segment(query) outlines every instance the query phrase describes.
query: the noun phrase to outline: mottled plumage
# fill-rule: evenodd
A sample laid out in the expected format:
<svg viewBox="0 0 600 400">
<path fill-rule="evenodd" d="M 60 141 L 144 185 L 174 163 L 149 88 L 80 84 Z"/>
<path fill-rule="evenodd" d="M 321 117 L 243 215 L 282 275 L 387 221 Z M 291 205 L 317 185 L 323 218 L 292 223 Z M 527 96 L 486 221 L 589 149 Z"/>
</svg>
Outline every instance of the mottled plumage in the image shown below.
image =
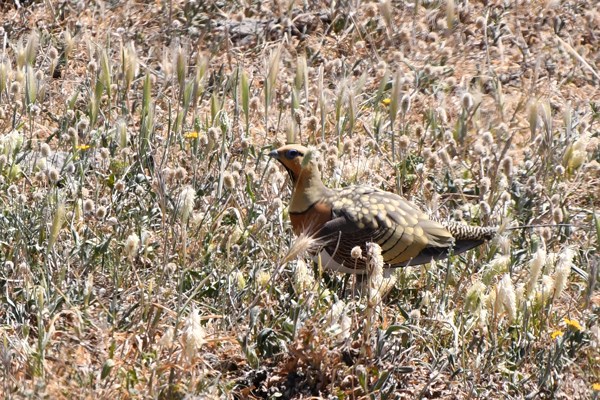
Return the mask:
<svg viewBox="0 0 600 400">
<path fill-rule="evenodd" d="M 307 148 L 299 145 L 287 145 L 271 152 L 270 156 L 281 162 L 291 177 L 293 186 L 289 212 L 293 230 L 298 235 L 304 231 L 326 242 L 321 255 L 323 265 L 330 269 L 351 273 L 362 273 L 366 272 L 365 259 L 352 259 L 350 250 L 359 245 L 366 255 L 366 243 L 373 242 L 380 245 L 386 267 L 398 267 L 423 264 L 435 259 L 444 259 L 450 254 L 457 254 L 475 247 L 492 238 L 497 229 L 470 226 L 454 223 L 443 224 L 433 220 L 409 201 L 395 194 L 367 186 L 353 186 L 340 189 L 327 188 L 322 182 L 318 168 Z"/>
</svg>

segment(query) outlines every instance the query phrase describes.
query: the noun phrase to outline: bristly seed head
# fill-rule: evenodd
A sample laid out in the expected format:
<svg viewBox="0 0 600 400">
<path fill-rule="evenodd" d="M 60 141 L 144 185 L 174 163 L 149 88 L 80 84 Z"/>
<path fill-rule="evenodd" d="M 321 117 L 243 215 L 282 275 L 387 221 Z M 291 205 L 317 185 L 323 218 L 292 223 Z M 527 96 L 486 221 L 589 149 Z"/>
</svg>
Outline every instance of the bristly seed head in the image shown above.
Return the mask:
<svg viewBox="0 0 600 400">
<path fill-rule="evenodd" d="M 513 175 L 513 161 L 511 157 L 509 156 L 508 156 L 503 159 L 502 164 L 503 171 L 507 177 L 508 175 L 509 177 Z"/>
<path fill-rule="evenodd" d="M 553 220 L 555 224 L 560 224 L 563 220 L 563 213 L 561 208 L 559 207 L 555 207 L 553 210 L 552 214 Z"/>
<path fill-rule="evenodd" d="M 96 218 L 100 219 L 100 220 L 104 219 L 107 213 L 107 210 L 105 206 L 100 206 L 96 211 Z"/>
<path fill-rule="evenodd" d="M 95 206 L 94 201 L 90 199 L 86 199 L 83 203 L 83 209 L 85 213 L 89 213 L 93 211 Z"/>
<path fill-rule="evenodd" d="M 133 259 L 137 254 L 140 244 L 140 240 L 139 236 L 134 233 L 131 233 L 127 238 L 125 243 L 124 250 L 126 256 L 131 262 Z"/>
<path fill-rule="evenodd" d="M 223 183 L 225 187 L 231 190 L 231 189 L 235 188 L 236 184 L 236 179 L 235 179 L 233 174 L 227 171 L 226 170 L 223 174 Z"/>
<path fill-rule="evenodd" d="M 410 144 L 410 140 L 408 136 L 404 135 L 398 139 L 398 143 L 399 147 L 402 151 L 405 151 L 409 148 Z"/>
<path fill-rule="evenodd" d="M 184 180 L 187 176 L 187 172 L 185 168 L 181 166 L 175 169 L 174 175 L 175 179 L 179 181 Z"/>
<path fill-rule="evenodd" d="M 50 155 L 51 151 L 51 150 L 50 146 L 46 143 L 42 143 L 40 147 L 40 152 L 42 156 L 43 157 L 47 157 Z"/>
<path fill-rule="evenodd" d="M 490 215 L 491 213 L 491 208 L 489 204 L 485 201 L 481 201 L 479 204 L 481 212 L 484 215 Z"/>
<path fill-rule="evenodd" d="M 487 194 L 488 193 L 491 186 L 491 182 L 490 178 L 486 176 L 481 179 L 479 189 L 480 187 L 480 195 L 483 196 Z"/>
<path fill-rule="evenodd" d="M 494 139 L 492 133 L 488 131 L 487 131 L 482 134 L 482 141 L 486 146 L 490 146 L 494 143 Z"/>
<path fill-rule="evenodd" d="M 407 94 L 403 96 L 400 103 L 400 107 L 402 114 L 407 114 L 410 109 L 411 103 L 411 98 L 409 94 Z"/>
<path fill-rule="evenodd" d="M 48 178 L 50 182 L 55 183 L 60 179 L 60 174 L 58 170 L 56 168 L 50 167 L 47 172 Z"/>
<path fill-rule="evenodd" d="M 472 95 L 467 92 L 462 95 L 461 100 L 462 107 L 467 111 L 469 111 L 473 108 L 474 104 L 474 100 Z"/>
</svg>

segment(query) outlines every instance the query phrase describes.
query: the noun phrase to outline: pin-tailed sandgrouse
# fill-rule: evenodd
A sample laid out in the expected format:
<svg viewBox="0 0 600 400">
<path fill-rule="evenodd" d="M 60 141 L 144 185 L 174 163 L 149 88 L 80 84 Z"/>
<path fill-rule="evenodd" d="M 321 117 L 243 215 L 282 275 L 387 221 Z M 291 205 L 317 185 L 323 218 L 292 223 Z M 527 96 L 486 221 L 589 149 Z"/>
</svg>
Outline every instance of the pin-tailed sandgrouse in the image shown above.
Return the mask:
<svg viewBox="0 0 600 400">
<path fill-rule="evenodd" d="M 389 268 L 423 264 L 469 250 L 492 238 L 496 232 L 496 228 L 475 227 L 456 223 L 442 223 L 434 221 L 410 202 L 398 195 L 367 186 L 351 186 L 341 189 L 332 189 L 325 186 L 314 158 L 304 146 L 291 144 L 272 151 L 269 155 L 279 161 L 288 172 L 292 181 L 292 196 L 289 205 L 289 214 L 294 232 L 298 235 L 303 232 L 313 235 L 325 243 L 320 255 L 324 267 L 342 272 L 362 274 L 366 272 L 365 259 L 352 259 L 351 252 L 354 247 L 360 246 L 366 255 L 366 243 L 373 242 L 380 245 L 385 266 Z"/>
</svg>

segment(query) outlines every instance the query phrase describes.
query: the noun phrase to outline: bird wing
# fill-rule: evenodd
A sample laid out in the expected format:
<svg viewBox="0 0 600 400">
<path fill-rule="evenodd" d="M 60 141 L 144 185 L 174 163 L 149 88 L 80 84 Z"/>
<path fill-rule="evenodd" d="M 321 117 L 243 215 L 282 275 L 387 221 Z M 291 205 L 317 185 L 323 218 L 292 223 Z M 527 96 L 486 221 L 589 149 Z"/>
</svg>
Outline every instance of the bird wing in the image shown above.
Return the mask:
<svg viewBox="0 0 600 400">
<path fill-rule="evenodd" d="M 324 224 L 320 231 L 320 236 L 328 239 L 328 250 L 337 262 L 358 263 L 350 257 L 352 248 L 359 246 L 365 251 L 367 242 L 378 243 L 382 250 L 382 255 L 386 264 L 393 267 L 410 264 L 414 265 L 430 261 L 451 247 L 454 241 L 452 235 L 439 223 L 431 220 L 412 203 L 395 194 L 364 186 L 346 188 L 333 192 L 328 200 L 332 208 L 332 220 Z"/>
</svg>

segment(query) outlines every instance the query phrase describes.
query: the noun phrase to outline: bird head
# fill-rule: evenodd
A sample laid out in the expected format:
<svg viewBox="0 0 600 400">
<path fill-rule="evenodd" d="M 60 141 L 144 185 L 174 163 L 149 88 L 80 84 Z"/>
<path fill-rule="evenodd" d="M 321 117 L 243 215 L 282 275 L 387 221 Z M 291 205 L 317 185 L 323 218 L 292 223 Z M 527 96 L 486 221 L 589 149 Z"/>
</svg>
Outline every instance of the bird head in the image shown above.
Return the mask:
<svg viewBox="0 0 600 400">
<path fill-rule="evenodd" d="M 291 179 L 294 183 L 298 181 L 301 175 L 310 175 L 316 172 L 318 173 L 318 170 L 312 159 L 313 159 L 314 152 L 306 147 L 298 144 L 288 144 L 270 152 L 269 156 L 279 161 L 285 168 L 289 174 Z"/>
</svg>

